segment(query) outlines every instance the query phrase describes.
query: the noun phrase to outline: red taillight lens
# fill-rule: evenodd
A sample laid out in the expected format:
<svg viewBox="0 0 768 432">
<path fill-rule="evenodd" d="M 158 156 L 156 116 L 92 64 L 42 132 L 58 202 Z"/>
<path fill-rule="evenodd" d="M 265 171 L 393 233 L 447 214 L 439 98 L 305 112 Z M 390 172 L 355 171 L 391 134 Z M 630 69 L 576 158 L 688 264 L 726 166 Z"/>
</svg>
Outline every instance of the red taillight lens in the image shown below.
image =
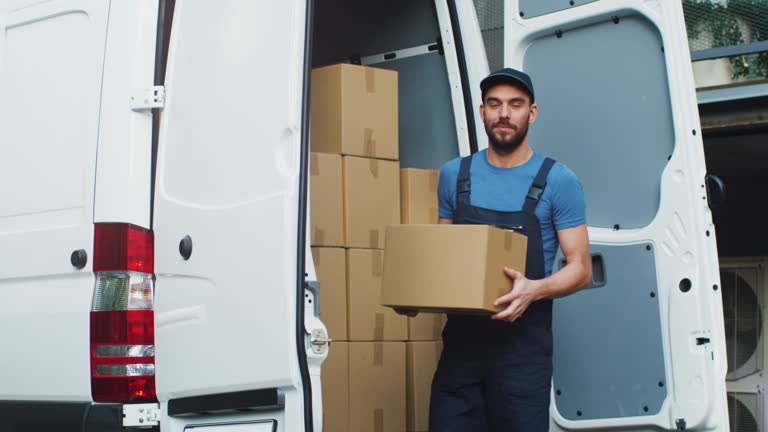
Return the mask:
<svg viewBox="0 0 768 432">
<path fill-rule="evenodd" d="M 90 319 L 92 395 L 95 402 L 156 402 L 154 348 L 154 312 L 153 237 L 152 231 L 126 224 L 97 224 L 95 232 L 94 265 L 96 281 Z"/>
<path fill-rule="evenodd" d="M 102 345 L 154 345 L 154 310 L 129 311 L 91 311 L 91 347 Z"/>
<path fill-rule="evenodd" d="M 126 403 L 135 402 L 153 402 L 157 401 L 155 390 L 155 380 L 154 376 L 144 377 L 124 377 L 102 377 L 92 382 L 92 390 L 94 401 L 105 402 L 122 402 Z"/>
<path fill-rule="evenodd" d="M 94 260 L 93 272 L 110 271 L 131 271 L 147 273 L 153 273 L 153 254 L 154 248 L 153 233 L 143 228 L 128 224 L 107 223 L 103 224 L 96 224 L 95 229 Z"/>
</svg>

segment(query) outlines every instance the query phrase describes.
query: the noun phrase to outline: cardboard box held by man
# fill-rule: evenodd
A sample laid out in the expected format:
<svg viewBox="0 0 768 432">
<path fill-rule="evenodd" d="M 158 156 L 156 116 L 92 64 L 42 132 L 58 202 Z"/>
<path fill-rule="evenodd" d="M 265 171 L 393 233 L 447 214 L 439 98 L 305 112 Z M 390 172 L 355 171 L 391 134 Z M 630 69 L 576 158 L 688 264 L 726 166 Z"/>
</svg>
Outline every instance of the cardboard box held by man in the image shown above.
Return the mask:
<svg viewBox="0 0 768 432">
<path fill-rule="evenodd" d="M 385 306 L 419 311 L 482 314 L 494 314 L 504 309 L 493 305 L 498 298 L 510 292 L 513 282 L 503 271 L 504 266 L 520 269 L 526 269 L 527 237 L 521 234 L 487 225 L 393 225 L 387 227 L 385 249 L 383 282 L 381 303 Z"/>
</svg>

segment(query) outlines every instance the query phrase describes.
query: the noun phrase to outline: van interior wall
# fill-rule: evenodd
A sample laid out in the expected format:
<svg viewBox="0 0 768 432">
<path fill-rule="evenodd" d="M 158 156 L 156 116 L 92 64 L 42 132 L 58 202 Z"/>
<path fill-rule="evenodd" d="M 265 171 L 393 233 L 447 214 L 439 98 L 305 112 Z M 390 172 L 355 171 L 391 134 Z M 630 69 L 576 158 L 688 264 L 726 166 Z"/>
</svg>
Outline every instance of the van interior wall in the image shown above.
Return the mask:
<svg viewBox="0 0 768 432">
<path fill-rule="evenodd" d="M 535 149 L 563 163 L 575 172 L 583 184 L 586 202 L 586 218 L 590 226 L 613 229 L 637 229 L 651 224 L 659 210 L 662 174 L 675 147 L 668 79 L 659 29 L 645 17 L 635 13 L 621 18 L 619 25 L 607 20 L 568 30 L 563 38 L 543 33 L 527 47 L 524 59 L 524 70 L 535 78 L 535 98 L 539 108 L 538 117 L 530 129 L 530 140 Z M 625 101 L 643 101 L 629 104 Z"/>
<path fill-rule="evenodd" d="M 768 124 L 764 130 L 745 134 L 710 136 L 705 132 L 704 144 L 708 173 L 719 176 L 724 181 L 726 192 L 724 205 L 713 210 L 713 217 L 717 238 L 718 254 L 723 257 L 768 256 L 768 208 L 765 204 L 765 196 L 768 189 Z"/>
<path fill-rule="evenodd" d="M 315 4 L 315 10 L 312 55 L 313 68 L 339 63 L 349 63 L 351 59 L 394 52 L 405 49 L 435 44 L 440 34 L 436 11 L 433 0 L 397 0 L 375 1 L 345 0 L 318 0 Z M 454 115 L 445 60 L 445 56 L 436 50 L 418 55 L 369 65 L 398 71 L 399 99 L 399 129 L 400 163 L 403 168 L 437 169 L 445 162 L 459 155 Z"/>
</svg>

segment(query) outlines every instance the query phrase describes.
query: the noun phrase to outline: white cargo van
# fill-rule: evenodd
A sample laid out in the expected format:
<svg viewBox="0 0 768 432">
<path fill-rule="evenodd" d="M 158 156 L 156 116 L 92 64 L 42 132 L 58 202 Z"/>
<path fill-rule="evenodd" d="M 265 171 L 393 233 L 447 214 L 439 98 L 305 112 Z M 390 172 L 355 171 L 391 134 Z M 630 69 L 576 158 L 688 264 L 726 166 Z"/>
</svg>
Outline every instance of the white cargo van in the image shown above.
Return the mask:
<svg viewBox="0 0 768 432">
<path fill-rule="evenodd" d="M 399 71 L 401 166 L 437 169 L 445 160 L 485 148 L 485 134 L 478 115 L 479 81 L 489 70 L 475 2 L 464 0 L 313 1 L 219 0 L 0 0 L 0 263 L 0 431 L 113 431 L 148 427 L 165 432 L 319 431 L 321 427 L 320 368 L 329 348 L 323 324 L 317 319 L 317 288 L 306 234 L 309 70 L 314 66 L 353 61 Z M 681 4 L 675 0 L 506 0 L 503 14 L 491 17 L 503 25 L 504 64 L 525 69 L 534 79 L 541 116 L 531 131 L 533 147 L 569 165 L 581 177 L 586 193 L 595 278 L 592 287 L 556 303 L 551 430 L 728 430 L 725 383 L 726 358 L 714 230 L 711 220 L 696 99 Z"/>
</svg>

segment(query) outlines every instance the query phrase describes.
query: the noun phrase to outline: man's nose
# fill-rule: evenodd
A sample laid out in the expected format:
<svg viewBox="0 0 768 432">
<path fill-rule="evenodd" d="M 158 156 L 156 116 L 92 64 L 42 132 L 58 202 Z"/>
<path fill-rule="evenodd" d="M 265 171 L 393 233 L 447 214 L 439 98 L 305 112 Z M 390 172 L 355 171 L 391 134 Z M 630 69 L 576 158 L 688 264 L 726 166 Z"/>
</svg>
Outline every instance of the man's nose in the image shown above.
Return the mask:
<svg viewBox="0 0 768 432">
<path fill-rule="evenodd" d="M 509 118 L 510 112 L 510 111 L 507 105 L 506 104 L 502 104 L 501 109 L 499 113 L 501 118 Z"/>
</svg>

